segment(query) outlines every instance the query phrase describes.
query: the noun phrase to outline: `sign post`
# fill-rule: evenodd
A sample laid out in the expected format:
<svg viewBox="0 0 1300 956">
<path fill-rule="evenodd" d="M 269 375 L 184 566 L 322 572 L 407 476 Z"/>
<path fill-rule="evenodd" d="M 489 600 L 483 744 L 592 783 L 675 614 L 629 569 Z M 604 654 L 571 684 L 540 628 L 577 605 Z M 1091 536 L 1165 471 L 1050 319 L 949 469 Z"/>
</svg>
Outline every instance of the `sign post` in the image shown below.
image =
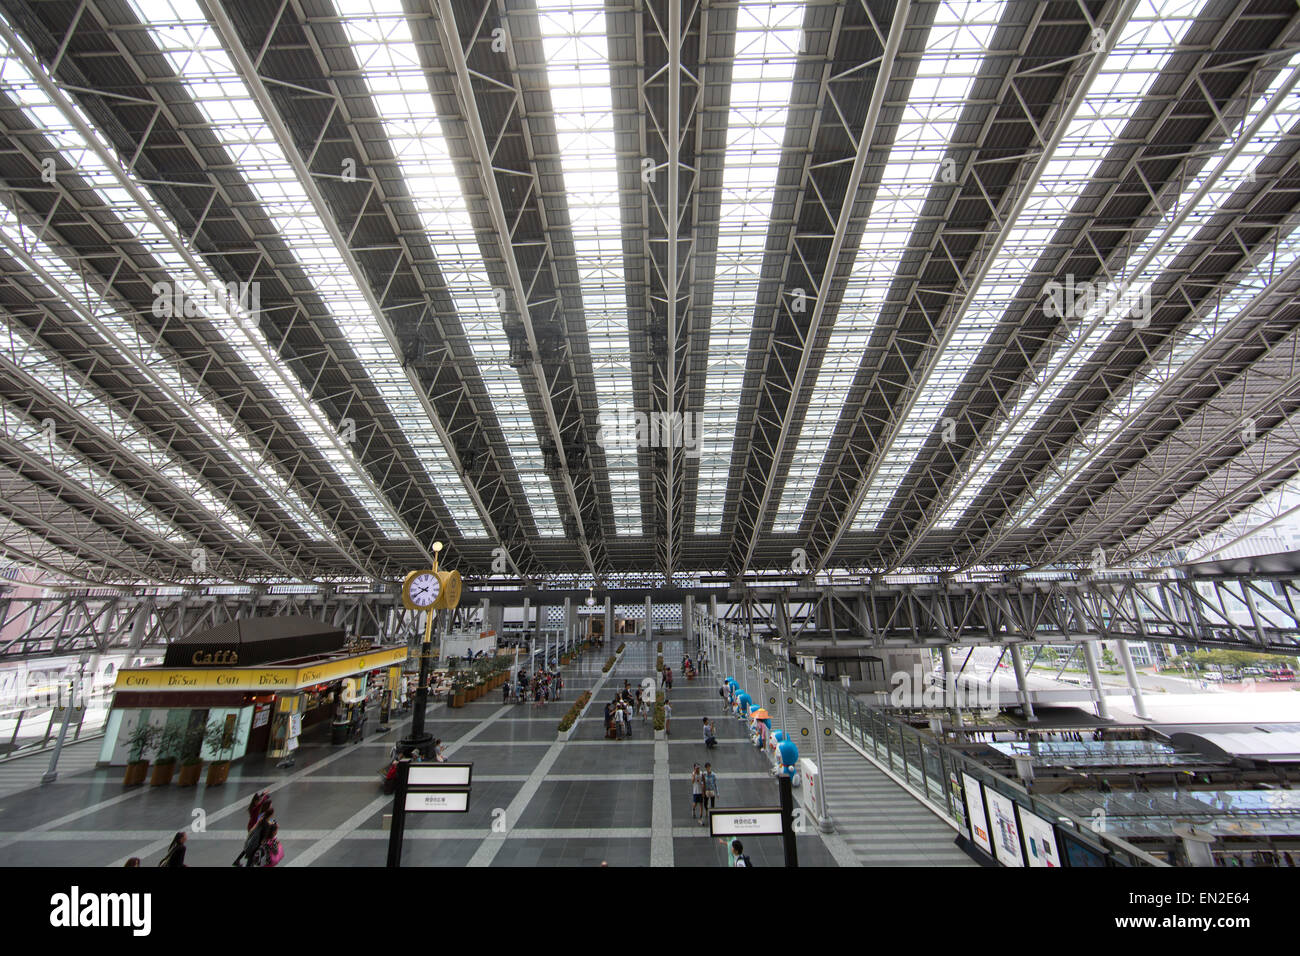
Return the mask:
<svg viewBox="0 0 1300 956">
<path fill-rule="evenodd" d="M 468 812 L 472 773 L 472 763 L 456 764 L 442 763 L 414 764 L 408 759 L 401 759 L 398 764 L 388 848 L 387 868 L 400 868 L 406 814 L 410 812 Z"/>
</svg>

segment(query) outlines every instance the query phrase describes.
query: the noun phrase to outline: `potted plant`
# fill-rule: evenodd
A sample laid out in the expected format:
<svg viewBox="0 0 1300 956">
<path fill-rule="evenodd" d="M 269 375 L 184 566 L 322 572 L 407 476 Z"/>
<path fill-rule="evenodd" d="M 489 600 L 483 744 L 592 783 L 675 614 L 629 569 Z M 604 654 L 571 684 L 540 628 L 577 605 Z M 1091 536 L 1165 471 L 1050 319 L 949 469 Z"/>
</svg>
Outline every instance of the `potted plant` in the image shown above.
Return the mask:
<svg viewBox="0 0 1300 956">
<path fill-rule="evenodd" d="M 204 737 L 204 728 L 200 726 L 190 727 L 184 734 L 180 767 L 177 779 L 178 786 L 196 786 L 200 777 L 203 765 L 201 753 Z"/>
<path fill-rule="evenodd" d="M 157 746 L 160 729 L 150 724 L 141 717 L 140 723 L 135 727 L 127 738 L 128 748 L 128 757 L 124 778 L 124 786 L 134 786 L 142 784 L 146 778 L 149 761 L 147 754 Z"/>
<path fill-rule="evenodd" d="M 452 675 L 451 684 L 451 698 L 448 706 L 455 708 L 459 708 L 465 706 L 466 702 L 466 687 L 464 675 L 460 672 L 457 672 Z"/>
<path fill-rule="evenodd" d="M 226 782 L 237 735 L 232 730 L 228 740 L 224 720 L 207 725 L 203 731 L 203 743 L 217 757 L 209 764 L 206 780 L 206 786 L 216 786 Z"/>
<path fill-rule="evenodd" d="M 151 786 L 161 786 L 170 784 L 174 773 L 180 751 L 183 745 L 182 735 L 174 729 L 164 729 L 159 733 L 157 747 L 158 755 L 155 761 L 150 781 Z"/>
</svg>

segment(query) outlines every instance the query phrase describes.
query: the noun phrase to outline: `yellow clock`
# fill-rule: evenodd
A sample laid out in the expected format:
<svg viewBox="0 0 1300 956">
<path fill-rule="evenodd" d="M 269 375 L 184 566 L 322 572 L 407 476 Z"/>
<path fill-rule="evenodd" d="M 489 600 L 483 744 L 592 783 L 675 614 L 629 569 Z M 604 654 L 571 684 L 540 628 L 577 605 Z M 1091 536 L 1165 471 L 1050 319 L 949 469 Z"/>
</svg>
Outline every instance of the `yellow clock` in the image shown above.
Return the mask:
<svg viewBox="0 0 1300 956">
<path fill-rule="evenodd" d="M 409 610 L 432 610 L 438 603 L 442 594 L 442 576 L 434 570 L 418 570 L 408 573 L 402 585 L 402 599 L 404 607 Z"/>
<path fill-rule="evenodd" d="M 437 571 L 437 576 L 440 582 L 440 594 L 434 606 L 438 609 L 453 609 L 458 608 L 462 591 L 462 580 L 459 571 Z"/>
</svg>

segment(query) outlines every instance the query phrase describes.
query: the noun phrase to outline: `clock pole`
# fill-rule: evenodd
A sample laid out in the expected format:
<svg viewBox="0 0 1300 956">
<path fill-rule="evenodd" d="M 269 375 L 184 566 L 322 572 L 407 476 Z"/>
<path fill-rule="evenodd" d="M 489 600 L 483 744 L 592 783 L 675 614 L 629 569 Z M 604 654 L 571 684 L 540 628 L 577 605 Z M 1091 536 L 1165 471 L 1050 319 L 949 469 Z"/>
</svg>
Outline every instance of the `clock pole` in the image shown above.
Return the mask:
<svg viewBox="0 0 1300 956">
<path fill-rule="evenodd" d="M 419 675 L 415 699 L 415 705 L 410 734 L 399 742 L 399 748 L 402 754 L 409 757 L 413 751 L 418 750 L 425 759 L 433 759 L 432 747 L 433 738 L 425 729 L 432 630 L 436 611 L 433 607 L 428 607 L 425 632 L 421 648 Z M 434 573 L 438 568 L 437 554 L 441 549 L 441 543 L 434 543 Z"/>
</svg>

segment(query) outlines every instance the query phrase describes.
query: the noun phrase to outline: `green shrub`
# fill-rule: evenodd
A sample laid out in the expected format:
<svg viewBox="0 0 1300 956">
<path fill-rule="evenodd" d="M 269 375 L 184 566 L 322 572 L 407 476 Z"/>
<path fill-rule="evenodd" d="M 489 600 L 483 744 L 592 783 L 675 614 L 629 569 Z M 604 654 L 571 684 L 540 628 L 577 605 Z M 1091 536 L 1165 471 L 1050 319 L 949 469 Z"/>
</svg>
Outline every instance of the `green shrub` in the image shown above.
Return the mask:
<svg viewBox="0 0 1300 956">
<path fill-rule="evenodd" d="M 663 644 L 662 642 L 658 642 L 657 647 L 657 651 L 658 653 L 662 653 L 663 649 Z"/>
<path fill-rule="evenodd" d="M 657 671 L 662 672 L 664 664 L 662 655 L 657 657 L 656 668 Z"/>
<path fill-rule="evenodd" d="M 589 691 L 584 691 L 566 713 L 559 723 L 558 727 L 559 731 L 566 731 L 570 729 L 576 721 L 583 709 L 591 699 L 591 695 Z"/>
<path fill-rule="evenodd" d="M 611 655 L 602 667 L 602 672 L 608 673 L 614 667 L 616 660 L 615 656 Z"/>
<path fill-rule="evenodd" d="M 663 692 L 659 692 L 656 696 L 656 702 L 654 714 L 654 730 L 661 731 L 665 729 L 666 721 L 666 716 L 664 706 L 666 700 L 666 696 Z"/>
<path fill-rule="evenodd" d="M 625 650 L 626 644 L 621 642 L 616 651 L 617 654 L 621 654 Z"/>
</svg>

